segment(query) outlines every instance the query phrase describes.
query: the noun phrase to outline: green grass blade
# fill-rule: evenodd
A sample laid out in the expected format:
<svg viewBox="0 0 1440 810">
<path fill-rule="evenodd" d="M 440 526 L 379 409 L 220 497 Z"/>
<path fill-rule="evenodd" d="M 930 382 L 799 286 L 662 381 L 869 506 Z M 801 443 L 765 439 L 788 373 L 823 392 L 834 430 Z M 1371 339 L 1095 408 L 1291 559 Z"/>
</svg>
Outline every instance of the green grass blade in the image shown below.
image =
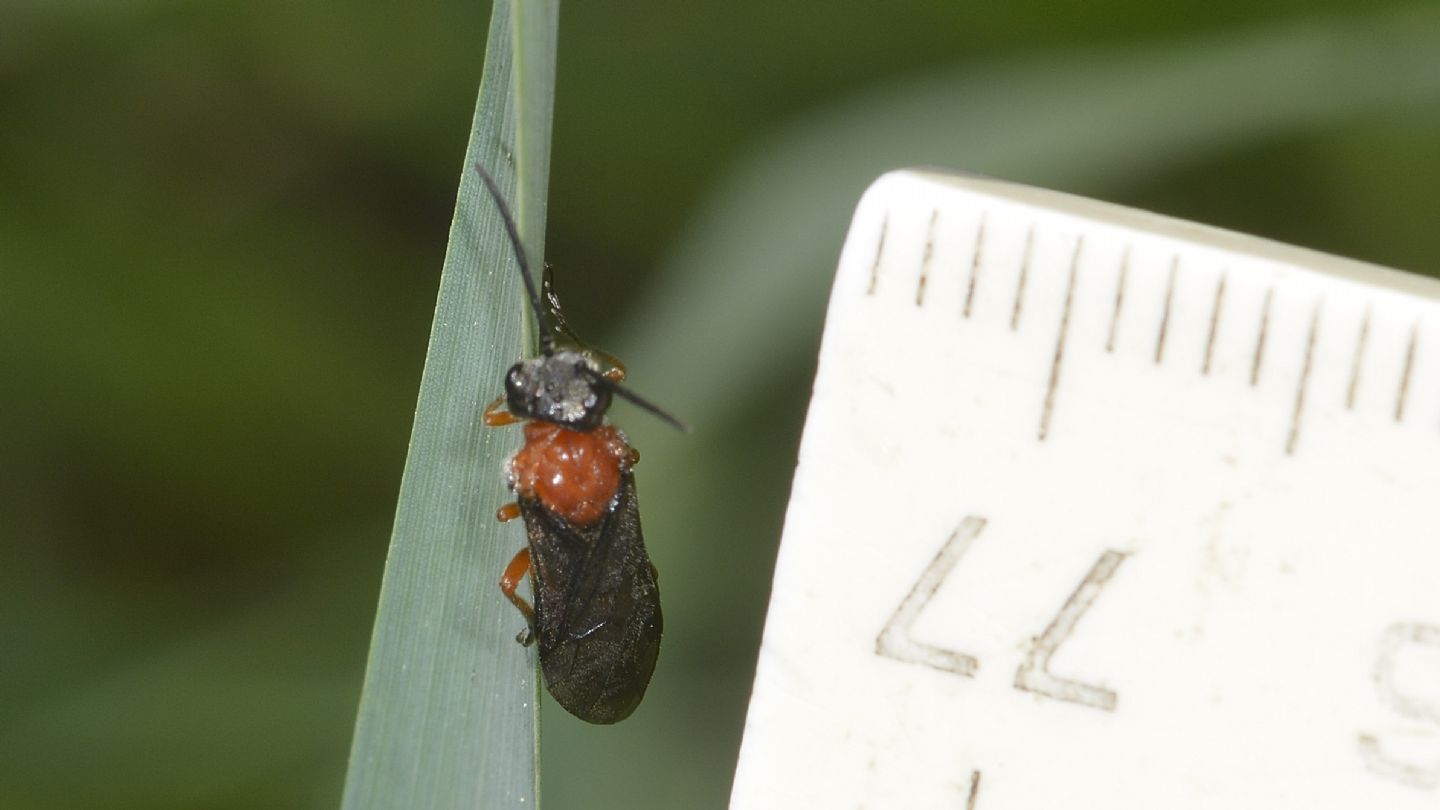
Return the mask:
<svg viewBox="0 0 1440 810">
<path fill-rule="evenodd" d="M 344 794 L 344 808 L 445 808 L 534 807 L 538 805 L 536 710 L 538 691 L 533 653 L 514 643 L 523 622 L 497 589 L 498 574 L 524 540 L 517 526 L 502 527 L 494 518 L 495 509 L 508 498 L 500 473 L 502 462 L 517 442 L 514 432 L 484 429 L 478 417 L 486 402 L 499 392 L 504 370 L 521 355 L 526 310 L 518 274 L 496 210 L 471 166 L 482 162 L 508 194 L 534 266 L 541 266 L 553 96 L 558 0 L 497 0 L 494 5 L 482 82 L 459 189 L 373 635 Z"/>
</svg>

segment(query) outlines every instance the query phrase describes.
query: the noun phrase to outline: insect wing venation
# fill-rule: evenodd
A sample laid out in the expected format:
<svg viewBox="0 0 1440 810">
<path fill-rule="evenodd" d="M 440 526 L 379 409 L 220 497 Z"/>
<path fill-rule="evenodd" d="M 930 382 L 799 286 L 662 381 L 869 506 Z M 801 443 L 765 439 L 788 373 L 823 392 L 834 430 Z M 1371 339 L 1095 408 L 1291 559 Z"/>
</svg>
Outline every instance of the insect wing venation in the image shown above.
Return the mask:
<svg viewBox="0 0 1440 810">
<path fill-rule="evenodd" d="M 602 520 L 591 526 L 574 526 L 532 499 L 520 500 L 531 551 L 538 650 L 544 679 L 552 696 L 571 713 L 591 723 L 614 723 L 628 716 L 641 701 L 656 662 L 663 625 L 655 573 L 643 544 L 633 475 L 627 472 L 622 479 L 615 506 Z"/>
</svg>

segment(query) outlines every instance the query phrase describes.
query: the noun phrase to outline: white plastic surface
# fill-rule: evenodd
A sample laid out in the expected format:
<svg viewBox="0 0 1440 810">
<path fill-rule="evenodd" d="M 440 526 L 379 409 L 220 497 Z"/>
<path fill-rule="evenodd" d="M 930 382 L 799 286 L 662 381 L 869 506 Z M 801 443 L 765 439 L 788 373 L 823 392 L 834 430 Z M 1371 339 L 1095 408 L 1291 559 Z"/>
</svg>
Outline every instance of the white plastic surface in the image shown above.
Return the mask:
<svg viewBox="0 0 1440 810">
<path fill-rule="evenodd" d="M 1440 808 L 1440 284 L 1333 257 L 1000 181 L 903 172 L 880 178 L 860 203 L 840 261 L 782 543 L 731 808 L 964 808 L 971 810 L 1258 808 Z"/>
</svg>

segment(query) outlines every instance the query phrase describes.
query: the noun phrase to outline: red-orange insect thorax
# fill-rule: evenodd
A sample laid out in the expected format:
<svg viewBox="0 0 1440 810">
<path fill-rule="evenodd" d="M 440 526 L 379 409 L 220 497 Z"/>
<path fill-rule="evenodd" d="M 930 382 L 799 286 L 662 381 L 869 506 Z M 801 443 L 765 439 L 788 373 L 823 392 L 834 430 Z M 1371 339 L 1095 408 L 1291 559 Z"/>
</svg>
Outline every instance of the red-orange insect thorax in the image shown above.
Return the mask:
<svg viewBox="0 0 1440 810">
<path fill-rule="evenodd" d="M 541 421 L 530 421 L 524 425 L 525 443 L 510 462 L 511 485 L 522 499 L 534 499 L 551 512 L 573 524 L 581 526 L 593 524 L 605 515 L 619 488 L 622 476 L 633 462 L 633 452 L 620 431 L 608 425 L 586 432 L 579 432 Z"/>
</svg>

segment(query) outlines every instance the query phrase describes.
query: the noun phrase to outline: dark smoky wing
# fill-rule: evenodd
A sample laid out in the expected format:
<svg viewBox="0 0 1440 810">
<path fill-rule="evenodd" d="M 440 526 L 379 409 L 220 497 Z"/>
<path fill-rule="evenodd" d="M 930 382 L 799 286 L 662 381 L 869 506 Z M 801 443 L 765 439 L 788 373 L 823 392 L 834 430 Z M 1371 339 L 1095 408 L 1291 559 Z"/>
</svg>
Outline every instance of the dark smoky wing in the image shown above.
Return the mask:
<svg viewBox="0 0 1440 810">
<path fill-rule="evenodd" d="M 614 722 L 629 714 L 642 697 L 655 663 L 662 626 L 658 592 L 653 569 L 643 544 L 632 476 L 624 475 L 616 508 L 595 526 L 578 528 L 558 518 L 537 503 L 521 503 L 530 537 L 532 560 L 535 570 L 535 601 L 542 670 L 551 693 L 567 710 L 591 722 Z"/>
</svg>

